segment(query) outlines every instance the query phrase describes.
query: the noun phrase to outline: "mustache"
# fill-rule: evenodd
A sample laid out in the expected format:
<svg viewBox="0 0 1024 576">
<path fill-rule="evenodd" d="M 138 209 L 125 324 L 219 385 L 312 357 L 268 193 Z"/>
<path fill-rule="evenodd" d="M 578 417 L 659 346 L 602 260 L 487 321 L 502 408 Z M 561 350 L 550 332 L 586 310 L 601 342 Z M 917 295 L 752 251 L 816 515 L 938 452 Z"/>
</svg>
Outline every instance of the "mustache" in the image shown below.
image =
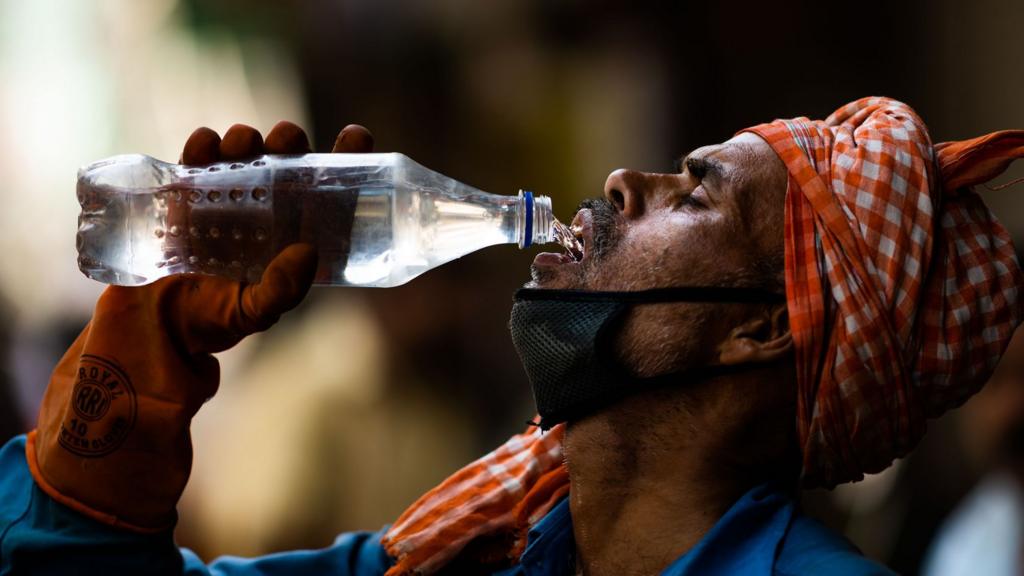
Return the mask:
<svg viewBox="0 0 1024 576">
<path fill-rule="evenodd" d="M 619 239 L 618 216 L 618 211 L 612 203 L 604 198 L 589 198 L 581 202 L 577 209 L 588 209 L 591 213 L 591 219 L 593 235 L 593 245 L 588 254 L 588 259 L 599 260 L 614 248 Z"/>
</svg>

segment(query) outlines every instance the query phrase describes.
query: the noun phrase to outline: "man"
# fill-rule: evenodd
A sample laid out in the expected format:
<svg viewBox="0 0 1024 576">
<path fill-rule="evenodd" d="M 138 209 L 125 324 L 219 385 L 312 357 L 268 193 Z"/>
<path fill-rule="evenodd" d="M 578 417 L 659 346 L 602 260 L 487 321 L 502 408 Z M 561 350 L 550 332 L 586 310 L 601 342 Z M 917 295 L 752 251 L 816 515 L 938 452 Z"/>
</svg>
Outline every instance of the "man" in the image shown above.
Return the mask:
<svg viewBox="0 0 1024 576">
<path fill-rule="evenodd" d="M 719 145 L 697 149 L 682 160 L 679 174 L 612 173 L 603 200 L 588 202 L 574 220 L 583 242 L 582 261 L 549 254 L 535 259 L 532 282 L 517 294 L 510 325 L 542 416 L 536 426 L 447 479 L 382 532 L 343 535 L 329 549 L 249 560 L 223 559 L 207 566 L 171 541 L 175 503 L 187 479 L 191 453 L 187 422 L 218 385 L 214 352 L 230 347 L 248 333 L 265 329 L 306 294 L 317 262 L 309 245 L 288 246 L 269 267 L 260 283 L 248 286 L 213 277 L 173 277 L 136 289 L 110 287 L 101 298 L 92 321 L 56 368 L 42 406 L 37 431 L 4 447 L 0 545 L 4 566 L 13 570 L 217 574 L 464 574 L 876 574 L 888 571 L 859 556 L 850 545 L 795 510 L 797 486 L 833 486 L 882 469 L 914 447 L 927 419 L 963 402 L 990 374 L 1020 317 L 1021 273 L 1006 233 L 968 187 L 999 175 L 1013 158 L 1024 156 L 1024 132 L 1003 132 L 966 142 L 932 146 L 923 122 L 905 105 L 883 98 L 865 98 L 843 107 L 823 122 L 801 118 L 756 126 Z M 300 129 L 281 123 L 263 140 L 252 128 L 233 127 L 222 140 L 205 128 L 192 134 L 182 158 L 188 164 L 308 149 Z M 370 149 L 367 131 L 350 126 L 340 133 L 335 151 Z"/>
</svg>

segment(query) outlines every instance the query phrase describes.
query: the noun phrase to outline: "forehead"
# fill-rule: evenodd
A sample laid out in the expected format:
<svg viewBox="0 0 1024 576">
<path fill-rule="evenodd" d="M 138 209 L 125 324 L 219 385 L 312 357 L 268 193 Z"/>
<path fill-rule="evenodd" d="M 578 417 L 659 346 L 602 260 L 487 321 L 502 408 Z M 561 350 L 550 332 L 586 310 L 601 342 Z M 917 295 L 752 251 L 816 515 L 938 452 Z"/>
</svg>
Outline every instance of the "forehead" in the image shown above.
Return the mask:
<svg viewBox="0 0 1024 576">
<path fill-rule="evenodd" d="M 742 204 L 747 204 L 752 200 L 751 195 L 763 196 L 766 192 L 771 196 L 776 196 L 775 191 L 785 192 L 785 166 L 768 144 L 756 134 L 743 132 L 722 143 L 700 147 L 689 154 L 688 158 L 700 158 L 714 165 L 722 180 L 719 192 Z"/>
<path fill-rule="evenodd" d="M 704 146 L 694 150 L 688 156 L 710 159 L 715 161 L 727 168 L 745 170 L 755 170 L 766 163 L 770 163 L 775 154 L 767 143 L 754 133 L 743 132 L 721 143 Z"/>
</svg>

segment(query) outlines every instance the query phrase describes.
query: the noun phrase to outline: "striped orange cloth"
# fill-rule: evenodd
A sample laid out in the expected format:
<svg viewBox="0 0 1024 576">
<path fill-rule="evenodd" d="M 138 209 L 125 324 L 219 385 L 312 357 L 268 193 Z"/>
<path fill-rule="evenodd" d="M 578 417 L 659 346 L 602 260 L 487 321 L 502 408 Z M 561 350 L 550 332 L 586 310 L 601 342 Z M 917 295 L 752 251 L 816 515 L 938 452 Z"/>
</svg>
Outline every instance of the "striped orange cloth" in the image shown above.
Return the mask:
<svg viewBox="0 0 1024 576">
<path fill-rule="evenodd" d="M 432 574 L 450 562 L 472 541 L 485 538 L 491 545 L 476 550 L 477 556 L 502 560 L 518 557 L 524 549 L 527 531 L 568 493 L 569 485 L 562 450 L 564 425 L 558 425 L 546 432 L 535 426 L 513 437 L 497 449 L 460 470 L 416 501 L 392 526 L 382 540 L 385 550 L 397 562 L 385 575 Z"/>
<path fill-rule="evenodd" d="M 746 129 L 764 138 L 787 165 L 790 182 L 786 197 L 785 270 L 789 318 L 795 344 L 798 379 L 797 429 L 803 452 L 803 481 L 806 486 L 833 486 L 882 469 L 911 450 L 925 431 L 925 421 L 965 402 L 988 378 L 1021 318 L 1020 287 L 1023 279 L 1009 236 L 970 187 L 1000 175 L 1013 159 L 1024 157 L 1024 131 L 1001 132 L 968 141 L 932 145 L 924 124 L 907 105 L 887 98 L 864 98 L 842 107 L 824 121 L 780 120 Z M 475 558 L 513 560 L 523 551 L 527 531 L 568 491 L 568 475 L 562 458 L 562 426 L 545 433 L 536 428 L 511 438 L 505 445 L 459 471 L 413 504 L 384 536 L 383 545 L 396 562 L 387 576 L 434 573 L 464 553 Z"/>
</svg>

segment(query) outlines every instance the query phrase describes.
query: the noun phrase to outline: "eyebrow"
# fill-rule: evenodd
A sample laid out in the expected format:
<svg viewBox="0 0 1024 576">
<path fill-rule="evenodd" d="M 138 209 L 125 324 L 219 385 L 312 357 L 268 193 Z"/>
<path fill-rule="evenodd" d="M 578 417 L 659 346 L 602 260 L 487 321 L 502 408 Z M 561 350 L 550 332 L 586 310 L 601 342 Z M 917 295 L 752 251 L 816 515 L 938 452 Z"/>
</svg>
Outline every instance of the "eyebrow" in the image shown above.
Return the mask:
<svg viewBox="0 0 1024 576">
<path fill-rule="evenodd" d="M 710 177 L 719 181 L 725 178 L 725 171 L 724 166 L 721 161 L 706 155 L 699 157 L 691 157 L 689 154 L 678 158 L 674 163 L 675 172 L 682 172 L 683 168 L 692 166 L 704 174 L 704 177 Z"/>
</svg>

